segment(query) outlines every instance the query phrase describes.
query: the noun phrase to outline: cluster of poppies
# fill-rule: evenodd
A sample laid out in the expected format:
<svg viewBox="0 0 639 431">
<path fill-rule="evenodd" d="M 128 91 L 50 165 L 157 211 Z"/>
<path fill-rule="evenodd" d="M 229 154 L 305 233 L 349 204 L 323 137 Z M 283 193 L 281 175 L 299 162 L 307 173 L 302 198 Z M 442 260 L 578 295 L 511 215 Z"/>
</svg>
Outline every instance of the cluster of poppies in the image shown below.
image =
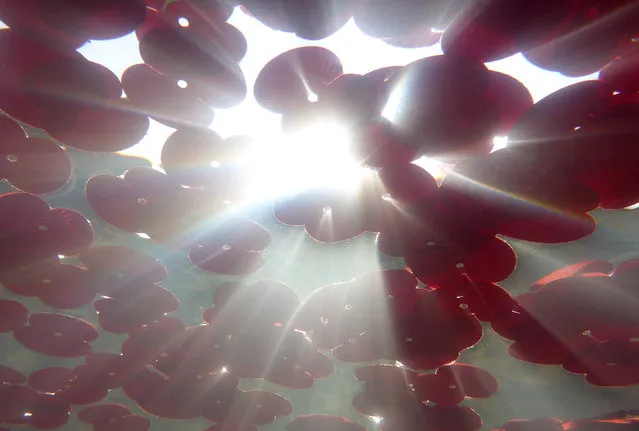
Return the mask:
<svg viewBox="0 0 639 431">
<path fill-rule="evenodd" d="M 17 299 L 0 299 L 0 330 L 34 353 L 64 359 L 81 358 L 76 367 L 50 366 L 25 374 L 0 364 L 0 423 L 46 429 L 65 427 L 74 406 L 102 403 L 112 390 L 121 390 L 149 415 L 172 419 L 207 418 L 212 424 L 206 431 L 254 430 L 293 413 L 293 403 L 275 392 L 241 389 L 240 379 L 264 380 L 291 389 L 307 389 L 334 372 L 333 359 L 347 363 L 386 362 L 398 365 L 367 365 L 355 372 L 364 389 L 351 400 L 356 412 L 378 419 L 382 431 L 477 431 L 483 423 L 476 411 L 460 404 L 467 398 L 487 398 L 497 391 L 497 380 L 487 371 L 457 361 L 461 352 L 482 340 L 484 322 L 512 343 L 507 350 L 515 358 L 532 363 L 557 365 L 597 386 L 639 385 L 639 262 L 585 261 L 550 274 L 515 298 L 497 284 L 510 276 L 518 262 L 514 251 L 501 237 L 543 243 L 564 243 L 589 236 L 596 227 L 592 209 L 622 209 L 639 202 L 639 7 L 632 0 L 558 0 L 553 3 L 527 0 L 177 0 L 0 0 L 0 19 L 9 27 L 0 31 L 0 108 L 12 118 L 0 115 L 0 177 L 18 191 L 0 195 L 0 283 L 10 294 L 37 299 L 56 311 L 32 312 Z M 185 254 L 199 269 L 228 276 L 245 276 L 261 270 L 272 237 L 264 227 L 240 214 L 229 218 L 223 213 L 246 198 L 251 169 L 243 162 L 253 143 L 246 135 L 223 139 L 209 128 L 216 108 L 231 108 L 244 100 L 249 89 L 239 63 L 248 51 L 245 36 L 227 21 L 237 5 L 267 26 L 313 41 L 335 34 L 351 17 L 362 32 L 398 47 L 428 46 L 441 40 L 444 54 L 360 74 L 345 73 L 340 59 L 328 49 L 312 45 L 284 52 L 265 64 L 252 88 L 257 103 L 280 116 L 283 132 L 291 135 L 311 126 L 339 123 L 347 133 L 350 149 L 365 171 L 353 189 L 311 188 L 273 201 L 273 215 L 281 224 L 304 227 L 307 235 L 320 243 L 335 243 L 373 232 L 380 255 L 405 259 L 405 268 L 367 273 L 349 281 L 323 286 L 303 299 L 289 286 L 276 280 L 219 283 L 199 325 L 189 327 L 171 315 L 181 304 L 166 286 L 167 268 L 142 251 L 115 245 L 94 245 L 94 229 L 85 215 L 68 208 L 54 208 L 38 195 L 54 194 L 69 183 L 74 168 L 64 146 L 104 154 L 132 147 L 147 133 L 150 118 L 176 129 L 162 146 L 162 171 L 137 166 L 120 175 L 95 175 L 86 183 L 85 198 L 99 218 L 125 232 L 142 235 Z M 580 77 L 600 70 L 599 78 L 566 87 L 536 102 L 518 79 L 488 69 L 484 63 L 519 53 L 542 68 Z M 121 78 L 75 51 L 87 41 L 115 39 L 135 31 L 143 64 L 131 65 Z M 639 413 L 630 411 L 583 420 L 509 420 L 498 431 L 635 430 Z M 148 431 L 151 421 L 118 404 L 100 404 L 82 408 L 77 417 L 97 431 Z M 364 426 L 340 416 L 303 414 L 287 423 L 287 431 L 364 431 Z M 118 353 L 93 351 L 99 330 L 127 336 Z M 441 182 L 414 162 L 424 155 L 449 166 Z M 57 311 L 75 309 L 94 303 L 98 325 Z M 507 147 L 493 151 L 495 136 L 507 136 Z M 54 140 L 34 136 L 27 125 L 45 130 Z"/>
<path fill-rule="evenodd" d="M 441 367 L 433 374 L 422 374 L 400 367 L 381 365 L 373 365 L 360 368 L 356 371 L 356 378 L 364 384 L 364 390 L 353 397 L 353 406 L 360 413 L 380 419 L 379 425 L 382 430 L 431 430 L 435 431 L 452 429 L 463 431 L 476 431 L 481 427 L 482 421 L 478 414 L 468 407 L 459 406 L 465 397 L 476 398 L 487 398 L 497 391 L 497 381 L 488 371 L 468 365 L 458 363 Z"/>
<path fill-rule="evenodd" d="M 639 320 L 634 311 L 639 303 L 637 277 L 639 262 L 631 259 L 616 266 L 604 261 L 589 261 L 567 267 L 545 277 L 530 288 L 528 292 L 514 297 L 515 307 L 491 321 L 492 328 L 501 335 L 516 342 L 509 346 L 509 353 L 515 358 L 534 363 L 560 365 L 568 372 L 584 375 L 589 383 L 599 386 L 629 386 L 639 383 L 639 368 L 636 361 L 639 356 Z"/>
</svg>

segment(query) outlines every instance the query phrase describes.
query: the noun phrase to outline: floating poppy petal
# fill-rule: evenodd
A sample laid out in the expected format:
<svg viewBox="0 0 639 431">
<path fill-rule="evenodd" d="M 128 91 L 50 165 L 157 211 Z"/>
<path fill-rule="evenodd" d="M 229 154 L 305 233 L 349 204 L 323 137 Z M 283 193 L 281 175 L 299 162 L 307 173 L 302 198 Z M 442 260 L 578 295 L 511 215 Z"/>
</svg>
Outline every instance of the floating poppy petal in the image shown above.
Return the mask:
<svg viewBox="0 0 639 431">
<path fill-rule="evenodd" d="M 27 323 L 29 312 L 27 308 L 18 301 L 6 299 L 0 299 L 0 333 L 12 332 L 22 327 Z"/>
<path fill-rule="evenodd" d="M 20 385 L 26 382 L 27 378 L 20 372 L 10 367 L 4 365 L 0 365 L 0 384 Z"/>
</svg>

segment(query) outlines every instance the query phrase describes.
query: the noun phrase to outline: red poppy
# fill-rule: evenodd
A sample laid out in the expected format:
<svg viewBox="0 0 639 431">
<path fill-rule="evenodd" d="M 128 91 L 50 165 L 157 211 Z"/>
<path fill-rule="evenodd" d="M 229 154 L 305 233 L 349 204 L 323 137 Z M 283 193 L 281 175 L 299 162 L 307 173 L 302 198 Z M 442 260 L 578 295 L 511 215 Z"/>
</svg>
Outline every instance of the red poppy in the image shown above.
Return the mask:
<svg viewBox="0 0 639 431">
<path fill-rule="evenodd" d="M 258 0 L 244 0 L 242 4 L 242 9 L 259 20 L 264 24 L 275 30 L 293 33 L 300 38 L 310 40 L 318 40 L 323 39 L 333 34 L 343 27 L 352 16 L 353 2 L 349 0 L 345 1 L 333 1 L 327 2 L 315 0 L 306 0 L 302 3 L 292 0 L 283 0 L 278 7 L 274 8 Z"/>
<path fill-rule="evenodd" d="M 452 278 L 444 283 L 439 290 L 441 294 L 449 299 L 453 308 L 458 307 L 473 315 L 482 321 L 491 321 L 504 314 L 510 313 L 513 307 L 514 301 L 508 292 L 497 284 L 481 280 L 472 280 L 466 275 L 461 275 L 457 279 Z"/>
<path fill-rule="evenodd" d="M 194 14 L 188 17 L 171 14 L 172 7 L 168 15 L 147 8 L 146 22 L 137 29 L 140 53 L 145 63 L 161 73 L 183 80 L 199 89 L 198 93 L 207 103 L 220 108 L 228 108 L 239 104 L 246 96 L 246 81 L 236 59 L 243 56 L 243 39 L 232 26 L 227 24 L 213 25 Z"/>
<path fill-rule="evenodd" d="M 513 419 L 503 424 L 500 429 L 494 431 L 560 431 L 564 430 L 561 420 L 557 419 Z"/>
<path fill-rule="evenodd" d="M 359 29 L 367 35 L 384 39 L 395 39 L 412 35 L 421 31 L 432 33 L 431 29 L 445 29 L 449 22 L 454 16 L 454 12 L 463 8 L 469 2 L 465 0 L 456 0 L 452 3 L 439 0 L 428 2 L 421 2 L 413 0 L 402 0 L 398 2 L 373 0 L 368 0 L 357 3 L 354 14 L 354 19 Z M 430 44 L 436 43 L 438 39 L 433 36 L 428 40 L 435 39 Z"/>
<path fill-rule="evenodd" d="M 226 220 L 208 232 L 194 240 L 194 245 L 189 254 L 189 259 L 195 264 L 205 270 L 221 274 L 236 275 L 251 273 L 261 268 L 264 263 L 264 259 L 261 253 L 270 245 L 270 235 L 267 230 L 258 224 L 247 219 L 239 218 L 232 218 Z"/>
<path fill-rule="evenodd" d="M 482 421 L 479 415 L 472 409 L 468 407 L 456 406 L 449 407 L 437 406 L 426 406 L 422 405 L 417 409 L 403 411 L 403 414 L 395 415 L 384 418 L 380 423 L 380 428 L 385 431 L 415 431 L 419 430 L 440 431 L 454 430 L 465 431 L 475 431 L 480 429 L 482 425 Z"/>
<path fill-rule="evenodd" d="M 171 127 L 180 128 L 185 126 L 206 127 L 213 121 L 214 113 L 212 108 L 199 99 L 196 86 L 173 76 L 163 74 L 144 64 L 137 64 L 129 67 L 122 75 L 122 86 L 128 98 L 137 109 L 159 122 Z"/>
<path fill-rule="evenodd" d="M 29 385 L 34 389 L 40 392 L 50 394 L 54 394 L 57 399 L 63 400 L 70 404 L 88 404 L 100 401 L 108 396 L 108 388 L 104 385 L 98 384 L 85 378 L 81 372 L 81 366 L 73 370 L 68 368 L 60 367 L 50 367 L 41 369 L 36 371 L 29 376 Z"/>
<path fill-rule="evenodd" d="M 84 364 L 75 367 L 74 372 L 80 382 L 86 385 L 109 389 L 117 389 L 132 379 L 133 376 L 145 365 L 135 360 L 120 354 L 106 353 L 91 353 L 84 358 Z"/>
<path fill-rule="evenodd" d="M 460 364 L 453 364 L 440 367 L 435 374 L 421 375 L 416 384 L 416 390 L 423 398 L 442 406 L 451 406 L 461 403 L 465 397 L 476 398 L 485 398 L 490 396 L 497 391 L 497 380 L 488 372 L 484 370 L 470 365 Z"/>
<path fill-rule="evenodd" d="M 342 74 L 342 66 L 340 60 L 329 50 L 319 47 L 301 47 L 283 53 L 269 61 L 261 70 L 256 80 L 254 88 L 254 95 L 259 104 L 268 109 L 278 113 L 291 112 L 310 104 L 309 97 L 316 95 L 330 83 Z"/>
<path fill-rule="evenodd" d="M 481 338 L 482 330 L 478 320 L 460 308 L 451 308 L 443 296 L 437 292 L 418 289 L 416 279 L 408 274 L 402 276 L 403 271 L 392 271 L 366 277 L 349 284 L 339 284 L 326 287 L 317 291 L 304 302 L 296 318 L 302 322 L 296 325 L 302 329 L 310 329 L 309 337 L 322 348 L 332 348 L 336 359 L 348 362 L 364 362 L 385 359 L 399 361 L 415 369 L 430 369 L 454 361 L 460 352 L 476 343 Z"/>
<path fill-rule="evenodd" d="M 29 312 L 27 308 L 24 305 L 17 301 L 8 299 L 0 299 L 0 333 L 12 332 L 24 326 L 28 320 Z"/>
<path fill-rule="evenodd" d="M 89 284 L 90 275 L 85 269 L 75 266 L 55 262 L 48 265 L 32 268 L 13 274 L 1 280 L 7 289 L 17 294 L 25 296 L 35 296 L 49 306 L 61 309 L 69 309 L 78 308 L 91 302 L 95 296 L 95 292 Z"/>
<path fill-rule="evenodd" d="M 344 417 L 332 415 L 321 415 L 305 415 L 296 417 L 295 419 L 286 424 L 286 431 L 322 431 L 328 429 L 336 431 L 364 431 L 365 427 L 358 423 L 350 421 Z"/>
<path fill-rule="evenodd" d="M 89 343 L 98 337 L 98 330 L 84 320 L 67 315 L 52 313 L 34 313 L 29 318 L 29 324 L 15 330 L 14 335 L 15 339 L 29 349 L 45 355 L 67 358 L 85 356 L 91 352 L 91 347 Z"/>
<path fill-rule="evenodd" d="M 631 43 L 632 48 L 622 52 L 620 58 L 617 58 L 599 72 L 599 79 L 608 83 L 617 91 L 629 94 L 635 93 L 639 91 L 639 51 Z"/>
<path fill-rule="evenodd" d="M 125 406 L 118 404 L 103 404 L 101 405 L 97 405 L 84 408 L 78 414 L 78 418 L 82 421 L 94 425 L 99 425 L 115 421 L 131 414 L 130 410 Z"/>
<path fill-rule="evenodd" d="M 245 183 L 249 176 L 248 172 L 243 171 L 240 166 L 243 158 L 248 152 L 251 144 L 251 138 L 238 136 L 222 140 L 219 135 L 210 129 L 196 128 L 183 128 L 171 134 L 164 144 L 161 157 L 162 165 L 168 175 L 184 185 L 196 187 L 203 187 L 212 194 L 226 200 L 236 200 L 244 196 Z"/>
<path fill-rule="evenodd" d="M 145 0 L 140 0 L 127 1 L 123 0 L 112 1 L 106 4 L 86 4 L 82 2 L 70 1 L 64 1 L 54 7 L 49 1 L 35 0 L 35 7 L 42 20 L 46 23 L 64 34 L 81 36 L 90 39 L 115 39 L 123 36 L 131 32 L 144 21 L 145 13 Z"/>
<path fill-rule="evenodd" d="M 150 364 L 169 348 L 174 343 L 178 340 L 185 330 L 184 324 L 176 318 L 164 317 L 157 321 L 136 329 L 129 334 L 129 338 L 122 343 L 122 352 L 125 358 L 129 359 L 134 362 L 145 365 Z"/>
<path fill-rule="evenodd" d="M 201 191 L 184 188 L 161 172 L 145 167 L 135 167 L 126 172 L 122 178 L 108 175 L 98 175 L 91 178 L 86 185 L 87 200 L 95 212 L 110 224 L 128 232 L 145 233 L 158 241 L 174 243 L 181 246 L 187 246 L 195 234 L 193 228 L 211 215 L 211 200 Z"/>
<path fill-rule="evenodd" d="M 0 365 L 0 384 L 20 385 L 26 382 L 26 377 L 20 372 L 10 367 L 4 365 Z"/>
<path fill-rule="evenodd" d="M 23 386 L 0 385 L 0 420 L 7 423 L 19 425 L 24 424 L 28 424 L 37 429 L 50 429 L 59 428 L 67 423 L 69 414 L 71 410 L 70 405 L 63 400 L 48 394 L 39 394 L 31 389 Z"/>
<path fill-rule="evenodd" d="M 390 121 L 380 117 L 371 121 L 360 130 L 354 133 L 351 139 L 351 151 L 354 157 L 361 162 L 363 166 L 382 167 L 398 164 L 407 164 L 418 158 L 416 151 L 411 145 L 411 141 L 398 130 Z"/>
<path fill-rule="evenodd" d="M 179 305 L 179 301 L 170 291 L 163 287 L 153 284 L 148 285 L 138 285 L 127 291 L 125 299 L 113 298 L 101 298 L 93 304 L 99 315 L 98 320 L 102 328 L 109 332 L 122 333 L 127 333 L 145 324 L 149 324 L 161 318 L 166 314 L 177 309 Z"/>
<path fill-rule="evenodd" d="M 419 144 L 419 152 L 424 155 L 456 159 L 463 156 L 489 153 L 493 146 L 493 138 L 500 125 L 502 108 L 490 101 L 498 102 L 509 98 L 498 99 L 490 96 L 491 74 L 482 63 L 460 57 L 434 56 L 418 60 L 406 66 L 392 87 L 396 91 L 404 95 L 392 119 L 400 131 Z M 519 98 L 519 91 L 514 88 L 504 86 L 504 90 L 510 90 Z"/>
<path fill-rule="evenodd" d="M 0 268 L 5 271 L 20 269 L 25 265 L 35 264 L 47 260 L 56 260 L 58 255 L 73 256 L 89 246 L 93 239 L 93 232 L 89 221 L 81 214 L 75 211 L 63 208 L 52 208 L 43 200 L 37 196 L 24 193 L 11 193 L 0 196 L 0 235 L 3 239 L 0 251 Z"/>
<path fill-rule="evenodd" d="M 38 11 L 38 7 L 42 4 L 47 5 L 41 0 L 27 0 L 19 2 L 3 1 L 0 5 L 0 14 L 4 23 L 13 30 L 28 37 L 42 42 L 47 44 L 69 50 L 73 50 L 83 45 L 88 40 L 88 35 L 75 34 L 66 32 L 43 19 Z"/>
</svg>

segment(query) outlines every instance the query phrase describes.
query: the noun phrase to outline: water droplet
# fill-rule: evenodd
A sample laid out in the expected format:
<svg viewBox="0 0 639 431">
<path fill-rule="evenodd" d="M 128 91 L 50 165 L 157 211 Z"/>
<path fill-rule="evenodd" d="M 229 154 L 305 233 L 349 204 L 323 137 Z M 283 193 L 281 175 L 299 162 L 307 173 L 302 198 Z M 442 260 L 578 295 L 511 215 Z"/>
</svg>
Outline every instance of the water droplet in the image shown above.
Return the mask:
<svg viewBox="0 0 639 431">
<path fill-rule="evenodd" d="M 18 161 L 18 160 L 17 156 L 10 154 L 11 155 L 7 155 L 6 160 L 11 163 L 14 163 Z"/>
<path fill-rule="evenodd" d="M 140 199 L 137 199 L 138 204 L 142 205 L 146 205 L 148 203 L 147 199 L 143 198 L 138 198 Z"/>
<path fill-rule="evenodd" d="M 382 199 L 386 201 L 388 201 L 392 200 L 392 198 L 390 194 L 389 193 L 385 193 L 382 195 Z"/>
<path fill-rule="evenodd" d="M 40 231 L 47 231 L 48 229 L 48 227 L 44 225 L 39 225 L 38 228 Z"/>
<path fill-rule="evenodd" d="M 188 82 L 184 80 L 178 80 L 177 83 L 178 87 L 184 89 L 188 88 Z"/>
<path fill-rule="evenodd" d="M 343 307 L 347 310 L 351 310 L 353 308 L 352 305 L 348 304 Z"/>
<path fill-rule="evenodd" d="M 456 268 L 460 269 L 464 267 L 464 264 L 462 263 L 457 263 L 456 266 Z"/>
<path fill-rule="evenodd" d="M 460 304 L 460 308 L 465 310 L 466 309 L 470 306 L 467 305 L 469 304 L 464 303 Z"/>
<path fill-rule="evenodd" d="M 180 27 L 187 28 L 191 25 L 190 24 L 189 20 L 185 17 L 180 17 L 178 20 L 178 24 Z"/>
<path fill-rule="evenodd" d="M 221 246 L 222 250 L 226 251 L 230 251 L 232 248 L 232 246 L 228 244 L 225 244 Z"/>
<path fill-rule="evenodd" d="M 332 212 L 332 208 L 328 206 L 323 208 L 323 213 L 327 215 L 330 215 Z"/>
<path fill-rule="evenodd" d="M 49 279 L 42 279 L 42 283 L 45 284 L 50 284 L 53 282 Z"/>
</svg>

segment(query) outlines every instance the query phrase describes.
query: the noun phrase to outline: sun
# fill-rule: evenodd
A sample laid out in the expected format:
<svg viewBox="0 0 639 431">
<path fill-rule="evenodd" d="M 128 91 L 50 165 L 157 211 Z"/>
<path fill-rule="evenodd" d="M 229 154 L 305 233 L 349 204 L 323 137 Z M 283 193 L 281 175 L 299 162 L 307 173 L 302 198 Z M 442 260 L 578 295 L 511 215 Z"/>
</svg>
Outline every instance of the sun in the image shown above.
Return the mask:
<svg viewBox="0 0 639 431">
<path fill-rule="evenodd" d="M 252 173 L 249 186 L 249 198 L 255 200 L 267 199 L 294 193 L 307 189 L 319 187 L 345 189 L 355 188 L 366 171 L 353 157 L 350 152 L 350 138 L 347 129 L 335 122 L 320 122 L 306 127 L 296 133 L 290 134 L 283 133 L 262 140 L 256 144 L 248 156 L 247 163 Z"/>
</svg>

